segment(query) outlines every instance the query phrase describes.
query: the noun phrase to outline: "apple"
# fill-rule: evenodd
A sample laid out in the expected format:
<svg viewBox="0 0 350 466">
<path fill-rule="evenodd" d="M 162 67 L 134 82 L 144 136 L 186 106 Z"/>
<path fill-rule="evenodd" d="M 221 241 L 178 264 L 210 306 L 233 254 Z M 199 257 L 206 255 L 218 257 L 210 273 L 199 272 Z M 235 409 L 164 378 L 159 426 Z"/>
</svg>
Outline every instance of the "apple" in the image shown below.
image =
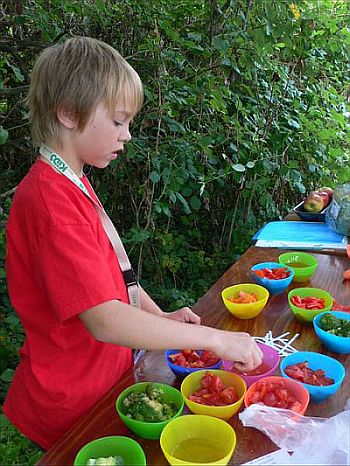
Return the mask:
<svg viewBox="0 0 350 466">
<path fill-rule="evenodd" d="M 324 191 L 317 191 L 317 194 L 322 197 L 324 205 L 324 207 L 327 207 L 330 201 L 330 198 L 328 193 Z"/>
<path fill-rule="evenodd" d="M 329 203 L 332 199 L 333 193 L 333 189 L 329 187 L 322 187 L 318 189 L 317 192 L 326 192 L 328 194 L 329 198 Z"/>
<path fill-rule="evenodd" d="M 320 212 L 322 211 L 324 207 L 324 203 L 323 199 L 316 191 L 312 191 L 307 197 L 304 201 L 303 208 L 304 206 L 304 210 L 311 212 Z"/>
</svg>

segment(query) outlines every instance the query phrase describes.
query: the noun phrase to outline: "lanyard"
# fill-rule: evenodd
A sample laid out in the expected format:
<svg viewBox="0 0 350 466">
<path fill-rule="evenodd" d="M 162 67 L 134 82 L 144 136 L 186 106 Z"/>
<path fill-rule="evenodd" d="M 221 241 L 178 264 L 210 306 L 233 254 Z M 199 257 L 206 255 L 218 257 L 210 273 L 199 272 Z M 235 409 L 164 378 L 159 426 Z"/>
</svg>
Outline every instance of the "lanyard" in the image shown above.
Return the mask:
<svg viewBox="0 0 350 466">
<path fill-rule="evenodd" d="M 89 192 L 83 183 L 65 161 L 61 159 L 61 157 L 46 146 L 42 145 L 39 151 L 42 157 L 44 157 L 52 166 L 76 185 L 92 202 L 101 220 L 104 229 L 111 243 L 115 253 L 118 259 L 127 289 L 129 298 L 130 304 L 136 307 L 139 307 L 140 303 L 138 282 L 118 233 L 115 227 L 107 214 L 101 205 L 96 202 L 91 196 Z"/>
</svg>

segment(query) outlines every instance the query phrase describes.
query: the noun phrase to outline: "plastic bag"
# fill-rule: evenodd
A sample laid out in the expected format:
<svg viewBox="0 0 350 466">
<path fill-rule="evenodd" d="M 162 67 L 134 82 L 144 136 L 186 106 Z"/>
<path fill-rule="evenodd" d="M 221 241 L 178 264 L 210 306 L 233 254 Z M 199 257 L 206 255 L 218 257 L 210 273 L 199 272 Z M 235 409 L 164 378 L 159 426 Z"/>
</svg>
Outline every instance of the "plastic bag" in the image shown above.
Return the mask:
<svg viewBox="0 0 350 466">
<path fill-rule="evenodd" d="M 350 184 L 346 184 L 335 187 L 333 194 L 333 197 L 331 203 L 327 209 L 325 215 L 325 219 L 327 226 L 328 226 L 339 233 L 350 237 Z"/>
<path fill-rule="evenodd" d="M 269 407 L 261 404 L 252 404 L 241 413 L 239 417 L 245 427 L 253 427 L 262 431 L 280 448 L 293 453 L 290 457 L 290 464 L 327 465 L 348 465 L 350 456 L 350 415 L 349 402 L 344 411 L 328 419 L 303 416 L 289 410 Z"/>
</svg>

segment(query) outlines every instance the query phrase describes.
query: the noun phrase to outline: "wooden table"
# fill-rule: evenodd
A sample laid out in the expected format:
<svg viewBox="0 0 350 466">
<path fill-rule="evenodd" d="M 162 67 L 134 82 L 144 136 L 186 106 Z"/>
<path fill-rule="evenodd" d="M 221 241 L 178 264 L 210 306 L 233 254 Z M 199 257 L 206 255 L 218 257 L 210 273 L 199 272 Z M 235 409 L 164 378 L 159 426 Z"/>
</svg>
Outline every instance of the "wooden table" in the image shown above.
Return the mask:
<svg viewBox="0 0 350 466">
<path fill-rule="evenodd" d="M 350 356 L 337 354 L 327 351 L 320 342 L 314 332 L 313 327 L 300 324 L 293 316 L 288 306 L 286 293 L 270 298 L 266 307 L 258 317 L 250 320 L 240 320 L 231 315 L 224 306 L 220 294 L 221 290 L 230 285 L 252 281 L 249 268 L 254 264 L 268 260 L 276 261 L 281 251 L 275 249 L 251 247 L 215 284 L 196 304 L 192 309 L 202 317 L 202 324 L 232 331 L 245 331 L 256 336 L 264 336 L 269 329 L 276 336 L 288 331 L 292 334 L 301 333 L 292 345 L 299 350 L 314 351 L 330 355 L 343 363 L 346 369 L 346 377 L 340 390 L 328 400 L 320 404 L 310 404 L 305 415 L 313 416 L 330 417 L 342 411 L 350 392 Z M 120 420 L 115 410 L 115 402 L 118 395 L 124 388 L 138 381 L 157 381 L 174 385 L 179 387 L 180 382 L 168 368 L 164 360 L 163 351 L 148 352 L 138 365 L 126 373 L 122 379 L 86 416 L 82 417 L 66 435 L 39 460 L 38 465 L 72 465 L 78 450 L 86 443 L 96 438 L 112 435 L 125 435 L 135 439 L 143 446 L 147 459 L 147 464 L 160 466 L 167 464 L 160 448 L 159 441 L 141 439 L 127 429 Z M 311 281 L 312 286 L 328 290 L 339 303 L 350 304 L 350 282 L 342 282 L 342 272 L 350 266 L 349 258 L 315 253 L 319 263 L 316 274 Z M 266 436 L 256 429 L 243 427 L 236 414 L 230 421 L 237 434 L 237 445 L 229 464 L 239 464 L 276 450 L 276 445 Z"/>
</svg>

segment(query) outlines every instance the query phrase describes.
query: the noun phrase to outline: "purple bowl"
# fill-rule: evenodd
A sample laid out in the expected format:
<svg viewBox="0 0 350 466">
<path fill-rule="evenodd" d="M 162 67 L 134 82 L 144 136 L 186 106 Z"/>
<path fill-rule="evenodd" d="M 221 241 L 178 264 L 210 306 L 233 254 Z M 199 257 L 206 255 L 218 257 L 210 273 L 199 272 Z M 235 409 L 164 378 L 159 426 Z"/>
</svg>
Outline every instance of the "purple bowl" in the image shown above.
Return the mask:
<svg viewBox="0 0 350 466">
<path fill-rule="evenodd" d="M 279 364 L 280 360 L 279 355 L 277 350 L 262 343 L 258 342 L 257 344 L 263 353 L 263 359 L 261 365 L 254 372 L 261 367 L 261 373 L 252 375 L 248 375 L 251 373 L 245 373 L 241 372 L 233 366 L 233 361 L 223 360 L 223 369 L 237 374 L 241 376 L 245 381 L 248 387 L 257 380 L 267 376 L 271 376 L 275 374 Z"/>
</svg>

